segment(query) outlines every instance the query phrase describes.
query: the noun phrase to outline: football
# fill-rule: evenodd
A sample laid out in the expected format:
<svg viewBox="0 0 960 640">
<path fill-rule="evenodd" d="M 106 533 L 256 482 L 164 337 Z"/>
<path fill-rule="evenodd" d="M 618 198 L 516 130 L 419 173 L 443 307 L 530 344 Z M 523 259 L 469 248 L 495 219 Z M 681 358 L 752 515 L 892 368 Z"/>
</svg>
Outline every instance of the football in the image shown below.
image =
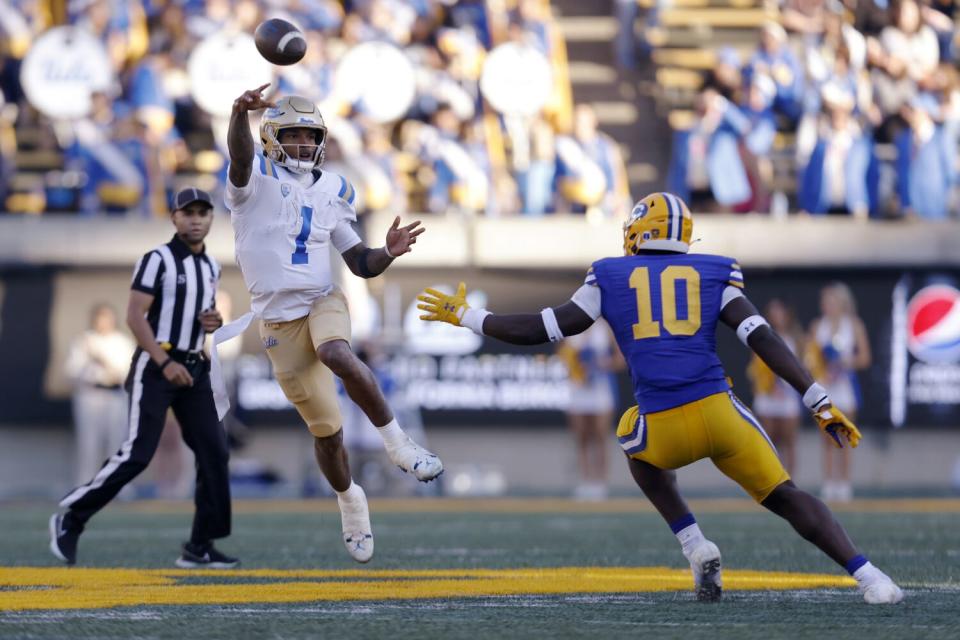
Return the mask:
<svg viewBox="0 0 960 640">
<path fill-rule="evenodd" d="M 264 58 L 273 64 L 284 66 L 294 64 L 302 59 L 306 52 L 306 41 L 303 33 L 291 23 L 281 19 L 274 18 L 262 22 L 257 28 L 254 35 L 257 49 Z"/>
</svg>

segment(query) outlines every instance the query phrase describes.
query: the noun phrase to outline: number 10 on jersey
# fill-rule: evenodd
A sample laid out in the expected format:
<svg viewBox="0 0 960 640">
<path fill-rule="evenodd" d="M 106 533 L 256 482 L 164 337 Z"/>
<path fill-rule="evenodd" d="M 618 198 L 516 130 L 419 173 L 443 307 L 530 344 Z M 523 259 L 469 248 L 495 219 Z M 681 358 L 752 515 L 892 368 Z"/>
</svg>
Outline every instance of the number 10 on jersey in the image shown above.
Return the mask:
<svg viewBox="0 0 960 640">
<path fill-rule="evenodd" d="M 311 232 L 313 208 L 309 206 L 303 206 L 301 209 L 302 222 L 301 229 L 295 240 L 295 249 L 291 259 L 293 265 L 305 264 L 309 264 L 309 255 L 306 249 L 306 244 Z"/>
<path fill-rule="evenodd" d="M 662 324 L 668 333 L 675 336 L 690 336 L 695 334 L 701 325 L 700 274 L 691 266 L 670 265 L 660 273 L 660 288 Z M 638 322 L 633 325 L 634 339 L 638 340 L 661 336 L 661 322 L 653 319 L 649 267 L 637 267 L 632 272 L 629 279 L 630 287 L 635 290 L 638 314 Z M 676 291 L 678 282 L 682 282 L 685 289 L 687 310 L 685 319 L 679 319 Z"/>
</svg>

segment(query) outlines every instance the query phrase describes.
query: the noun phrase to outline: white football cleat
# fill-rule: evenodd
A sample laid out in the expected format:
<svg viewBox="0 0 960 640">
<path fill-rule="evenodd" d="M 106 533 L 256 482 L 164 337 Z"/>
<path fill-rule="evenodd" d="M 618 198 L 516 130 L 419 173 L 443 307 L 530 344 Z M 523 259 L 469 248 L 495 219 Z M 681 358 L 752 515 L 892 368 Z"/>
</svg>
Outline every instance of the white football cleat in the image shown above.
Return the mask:
<svg viewBox="0 0 960 640">
<path fill-rule="evenodd" d="M 694 549 L 686 556 L 690 563 L 695 585 L 696 600 L 708 602 L 715 602 L 721 600 L 722 594 L 721 555 L 718 547 L 711 542 L 706 540 Z"/>
<path fill-rule="evenodd" d="M 374 550 L 374 542 L 370 520 L 367 499 L 359 485 L 354 485 L 358 491 L 358 497 L 348 503 L 338 496 L 338 503 L 341 513 L 343 540 L 345 546 L 350 556 L 359 563 L 366 563 L 372 558 Z"/>
<path fill-rule="evenodd" d="M 386 449 L 390 460 L 405 472 L 412 473 L 420 482 L 428 482 L 439 476 L 443 471 L 443 465 L 439 457 L 425 449 L 408 437 L 401 446 Z"/>
<path fill-rule="evenodd" d="M 858 587 L 862 594 L 866 603 L 871 604 L 896 604 L 901 602 L 905 596 L 902 591 L 887 575 L 882 578 L 865 585 L 859 585 Z"/>
</svg>

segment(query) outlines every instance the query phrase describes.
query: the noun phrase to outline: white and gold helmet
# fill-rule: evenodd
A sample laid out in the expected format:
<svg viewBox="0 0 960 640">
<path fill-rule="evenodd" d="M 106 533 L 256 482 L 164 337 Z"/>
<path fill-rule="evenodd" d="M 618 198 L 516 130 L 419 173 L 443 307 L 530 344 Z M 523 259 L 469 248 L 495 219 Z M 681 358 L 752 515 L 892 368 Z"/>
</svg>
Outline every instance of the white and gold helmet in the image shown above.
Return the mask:
<svg viewBox="0 0 960 640">
<path fill-rule="evenodd" d="M 324 158 L 327 130 L 319 110 L 315 104 L 306 98 L 295 96 L 287 96 L 277 102 L 276 107 L 268 108 L 263 114 L 260 125 L 260 136 L 265 155 L 276 163 L 298 173 L 306 173 L 320 166 Z M 317 146 L 310 160 L 291 157 L 284 150 L 279 140 L 280 132 L 287 128 L 304 128 L 313 129 L 317 135 Z"/>
</svg>

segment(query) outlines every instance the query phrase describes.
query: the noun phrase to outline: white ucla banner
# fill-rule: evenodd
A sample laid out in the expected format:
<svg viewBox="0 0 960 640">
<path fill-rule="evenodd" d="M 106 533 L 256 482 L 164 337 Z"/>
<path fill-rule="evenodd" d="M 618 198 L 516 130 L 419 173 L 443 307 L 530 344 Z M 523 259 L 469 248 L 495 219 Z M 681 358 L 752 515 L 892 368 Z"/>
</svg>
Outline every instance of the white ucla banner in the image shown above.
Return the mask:
<svg viewBox="0 0 960 640">
<path fill-rule="evenodd" d="M 194 49 L 188 61 L 187 69 L 190 82 L 191 95 L 196 103 L 209 114 L 224 117 L 229 116 L 235 99 L 245 91 L 272 81 L 273 73 L 272 66 L 257 52 L 253 37 L 245 33 L 229 34 L 221 32 L 207 38 Z"/>
<path fill-rule="evenodd" d="M 108 91 L 114 81 L 114 75 L 107 52 L 103 44 L 84 29 L 73 27 L 57 27 L 48 31 L 38 38 L 25 57 L 21 71 L 21 84 L 30 103 L 40 111 L 51 118 L 64 119 L 82 118 L 91 111 L 91 94 Z"/>
</svg>

